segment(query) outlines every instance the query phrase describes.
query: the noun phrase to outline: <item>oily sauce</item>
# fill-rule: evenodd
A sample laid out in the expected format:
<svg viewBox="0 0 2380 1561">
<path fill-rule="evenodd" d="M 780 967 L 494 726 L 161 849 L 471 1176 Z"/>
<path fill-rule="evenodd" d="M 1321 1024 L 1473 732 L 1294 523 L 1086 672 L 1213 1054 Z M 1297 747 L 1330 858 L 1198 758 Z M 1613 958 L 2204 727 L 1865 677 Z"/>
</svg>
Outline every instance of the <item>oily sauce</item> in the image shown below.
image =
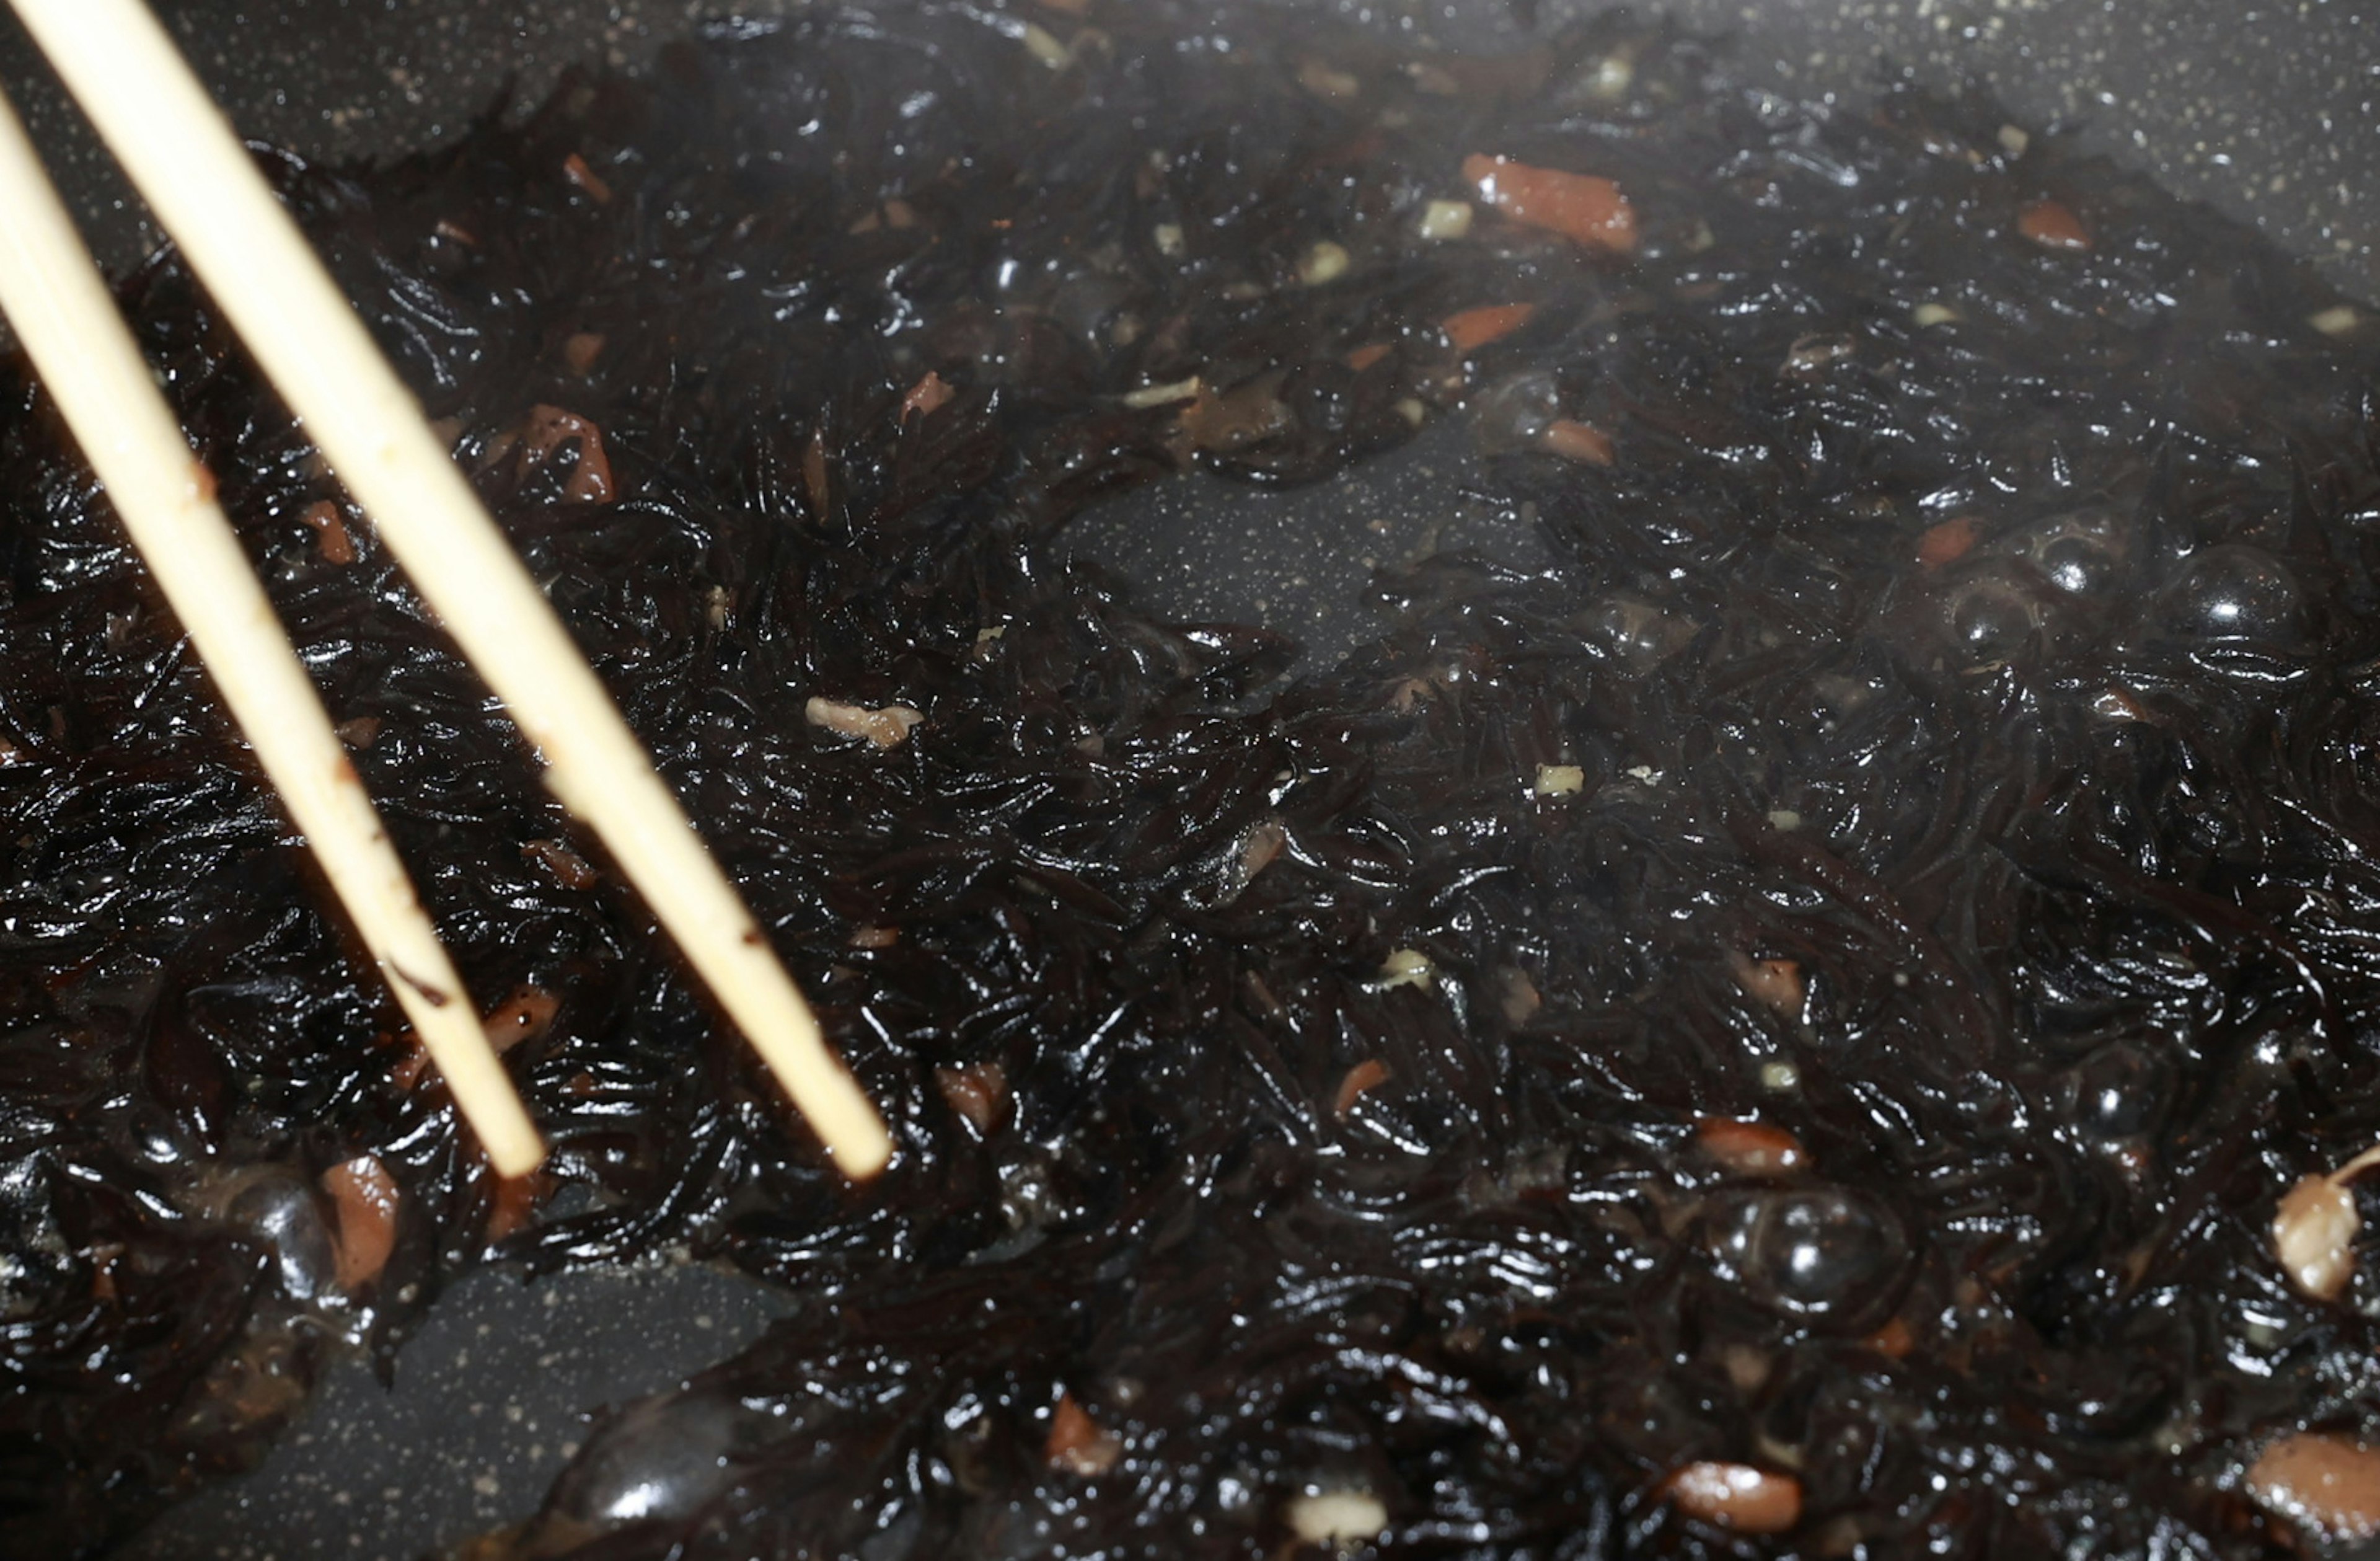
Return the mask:
<svg viewBox="0 0 2380 1561">
<path fill-rule="evenodd" d="M 576 79 L 533 116 L 368 174 L 276 162 L 283 187 L 771 931 L 902 1143 L 879 1184 L 838 1178 L 536 769 L 171 253 L 126 284 L 137 323 L 556 1152 L 533 1183 L 493 1178 L 355 946 L 37 387 L 8 368 L 0 443 L 0 1532 L 10 1555 L 91 1554 L 174 1492 L 254 1457 L 338 1337 L 391 1351 L 452 1274 L 492 1259 L 543 1268 L 684 1251 L 785 1285 L 796 1312 L 687 1388 L 610 1414 L 528 1525 L 474 1546 L 479 1556 L 1439 1555 L 2271 1555 L 2358 1536 L 2351 1492 L 2380 1433 L 2380 1261 L 2325 1301 L 2291 1287 L 2267 1230 L 2281 1194 L 2380 1138 L 2380 450 L 2374 322 L 2256 237 L 1961 98 L 1800 105 L 1737 81 L 1702 42 L 1614 13 L 1488 60 L 1228 4 L 927 4 L 713 27 L 641 80 Z M 1073 516 L 1191 466 L 1246 484 L 1313 482 L 1451 421 L 1478 450 L 1477 491 L 1539 527 L 1550 564 L 1430 555 L 1345 579 L 1397 609 L 1390 633 L 1310 676 L 1263 627 L 1163 622 L 1063 543 Z"/>
</svg>

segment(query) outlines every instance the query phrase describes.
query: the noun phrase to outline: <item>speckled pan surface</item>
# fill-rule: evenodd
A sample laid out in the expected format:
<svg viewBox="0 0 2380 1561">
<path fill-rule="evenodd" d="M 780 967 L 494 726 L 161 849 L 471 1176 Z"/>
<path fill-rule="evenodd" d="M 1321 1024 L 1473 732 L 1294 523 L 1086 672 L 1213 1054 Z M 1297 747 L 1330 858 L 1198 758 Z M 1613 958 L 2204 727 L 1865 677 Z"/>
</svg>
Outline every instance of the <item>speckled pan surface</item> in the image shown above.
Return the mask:
<svg viewBox="0 0 2380 1561">
<path fill-rule="evenodd" d="M 2256 223 L 2361 297 L 2380 294 L 2380 0 L 1673 0 L 1668 9 L 1699 28 L 1740 32 L 1737 59 L 1785 95 L 1857 94 L 1887 71 L 1986 80 L 2026 122 L 2065 122 L 2129 165 Z M 393 1396 L 357 1364 L 335 1372 L 312 1415 L 259 1473 L 176 1509 L 125 1551 L 142 1561 L 206 1557 L 410 1557 L 528 1510 L 563 1462 L 585 1409 L 661 1387 L 748 1339 L 774 1308 L 770 1297 L 710 1271 L 658 1267 L 629 1275 L 569 1275 L 526 1288 L 505 1274 L 480 1274 L 455 1289 L 400 1360 Z M 184 0 L 164 7 L 247 131 L 327 158 L 385 156 L 450 136 L 512 80 L 517 99 L 533 100 L 568 63 L 633 64 L 715 5 L 660 0 Z M 1463 505 L 1460 454 L 1423 445 L 1342 489 L 1233 496 L 1226 506 L 1195 484 L 1166 487 L 1135 509 L 1094 519 L 1085 534 L 1185 614 L 1258 616 L 1330 647 L 1365 627 L 1344 604 L 1374 559 L 1453 543 L 1514 547 L 1525 530 Z M 0 69 L 114 255 L 134 254 L 142 237 L 132 210 L 10 26 L 0 30 Z M 1503 0 L 1451 5 L 1339 0 L 1340 8 L 1462 46 L 1491 47 L 1516 25 Z M 783 10 L 783 0 L 748 0 L 746 11 Z"/>
</svg>

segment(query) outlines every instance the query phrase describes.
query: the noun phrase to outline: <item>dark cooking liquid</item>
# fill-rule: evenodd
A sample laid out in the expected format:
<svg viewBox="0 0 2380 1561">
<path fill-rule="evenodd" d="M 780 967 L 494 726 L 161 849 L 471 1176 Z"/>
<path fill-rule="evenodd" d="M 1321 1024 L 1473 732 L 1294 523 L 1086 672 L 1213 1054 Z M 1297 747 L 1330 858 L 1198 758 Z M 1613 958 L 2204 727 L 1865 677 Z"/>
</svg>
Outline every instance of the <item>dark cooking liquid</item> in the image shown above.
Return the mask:
<svg viewBox="0 0 2380 1561">
<path fill-rule="evenodd" d="M 506 1555 L 1281 1555 L 1318 1492 L 1376 1504 L 1392 1555 L 2266 1555 L 2282 1542 L 2240 1472 L 2276 1433 L 2380 1427 L 2380 1280 L 2324 1304 L 2292 1289 L 2267 1250 L 2277 1195 L 2380 1137 L 2380 609 L 2373 326 L 2253 237 L 1963 102 L 1815 110 L 1728 83 L 1698 43 L 1609 18 L 1488 64 L 1147 0 L 1089 12 L 911 5 L 713 33 L 640 84 L 574 84 L 530 123 L 360 179 L 286 164 L 283 183 L 749 896 L 904 1144 L 880 1184 L 850 1189 L 822 1161 L 350 513 L 173 259 L 130 285 L 139 325 L 477 994 L 523 997 L 510 1062 L 556 1152 L 546 1182 L 499 1189 L 456 1126 L 42 400 L 15 370 L 0 430 L 0 1549 L 40 1555 L 97 1546 L 164 1494 L 252 1456 L 343 1331 L 390 1349 L 449 1274 L 493 1255 L 544 1267 L 686 1247 L 790 1286 L 800 1310 L 746 1356 L 606 1421 Z M 1313 480 L 1413 436 L 1416 421 L 1466 430 L 1486 498 L 1535 517 L 1553 563 L 1538 575 L 1452 556 L 1388 569 L 1396 629 L 1323 674 L 1283 684 L 1288 645 L 1258 628 L 1158 623 L 1060 540 L 1081 507 L 1192 463 L 1258 483 Z M 1466 238 L 1415 236 L 1473 152 L 1616 178 L 1640 224 L 1630 257 L 1476 211 Z M 1801 1503 L 1767 1538 L 1697 1518 L 1664 1483 L 1694 1462 L 1742 1464 Z M 811 699 L 923 713 L 895 748 L 812 726 Z M 1535 313 L 1464 356 L 1439 323 L 1514 303 Z M 399 1199 L 388 1231 L 356 1191 L 384 1175 Z M 1123 399 L 1197 374 L 1203 400 Z"/>
</svg>

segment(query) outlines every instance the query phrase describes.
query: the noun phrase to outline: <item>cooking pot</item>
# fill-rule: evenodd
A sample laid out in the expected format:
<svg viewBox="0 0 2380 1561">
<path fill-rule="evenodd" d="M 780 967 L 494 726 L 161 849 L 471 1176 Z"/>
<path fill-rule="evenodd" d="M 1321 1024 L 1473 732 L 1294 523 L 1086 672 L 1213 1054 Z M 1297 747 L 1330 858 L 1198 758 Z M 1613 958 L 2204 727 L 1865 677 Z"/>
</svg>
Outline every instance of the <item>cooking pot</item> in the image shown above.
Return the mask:
<svg viewBox="0 0 2380 1561">
<path fill-rule="evenodd" d="M 1787 97 L 1857 99 L 1888 79 L 1983 82 L 2024 123 L 2070 128 L 2082 142 L 2259 226 L 2357 297 L 2380 296 L 2380 12 L 2355 0 L 2264 6 L 2235 0 L 1672 0 L 1666 9 L 1694 29 L 1733 34 L 1740 72 Z M 120 1551 L 141 1561 L 207 1557 L 412 1557 L 528 1514 L 583 1433 L 582 1411 L 660 1388 L 730 1352 L 783 1306 L 769 1291 L 729 1274 L 661 1262 L 634 1272 L 563 1274 L 527 1287 L 504 1273 L 476 1274 L 445 1295 L 394 1364 L 393 1392 L 360 1360 L 335 1368 L 311 1410 L 261 1470 L 170 1510 Z M 195 61 L 246 132 L 320 159 L 384 158 L 452 137 L 507 91 L 530 104 L 572 63 L 637 64 L 708 6 L 674 0 L 180 0 L 160 1 Z M 1162 610 L 1267 622 L 1303 637 L 1311 659 L 1331 656 L 1369 628 L 1358 588 L 1379 555 L 1456 542 L 1521 556 L 1535 544 L 1517 522 L 1468 500 L 1461 442 L 1426 440 L 1320 489 L 1257 493 L 1193 475 L 1135 495 L 1085 519 L 1078 542 L 1137 579 Z M 103 251 L 123 265 L 152 240 L 137 207 L 12 24 L 0 31 L 0 79 L 21 103 Z M 1493 52 L 1565 0 L 1337 0 L 1335 9 L 1380 27 L 1412 26 L 1454 46 Z M 747 0 L 747 13 L 793 8 L 783 0 Z"/>
</svg>

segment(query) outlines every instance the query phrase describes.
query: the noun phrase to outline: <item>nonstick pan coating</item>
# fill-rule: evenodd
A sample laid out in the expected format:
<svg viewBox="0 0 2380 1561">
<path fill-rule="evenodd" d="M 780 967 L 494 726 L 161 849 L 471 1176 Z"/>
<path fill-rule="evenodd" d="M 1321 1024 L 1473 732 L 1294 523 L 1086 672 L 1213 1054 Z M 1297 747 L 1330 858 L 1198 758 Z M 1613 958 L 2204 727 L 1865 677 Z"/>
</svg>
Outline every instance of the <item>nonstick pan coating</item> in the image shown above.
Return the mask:
<svg viewBox="0 0 2380 1561">
<path fill-rule="evenodd" d="M 1889 76 L 1986 83 L 2021 121 L 2073 127 L 2085 143 L 2249 222 L 2321 265 L 2337 287 L 2369 299 L 2380 287 L 2380 1 L 2119 0 L 1671 0 L 1665 9 L 1694 28 L 1732 34 L 1746 76 L 1771 67 L 1781 96 L 1861 95 Z M 443 1297 L 398 1362 L 392 1394 L 358 1361 L 333 1370 L 314 1408 L 262 1469 L 170 1511 L 120 1553 L 145 1561 L 206 1557 L 413 1557 L 529 1511 L 582 1433 L 582 1410 L 662 1387 L 738 1348 L 780 1307 L 768 1293 L 734 1276 L 661 1264 L 631 1274 L 563 1275 L 526 1287 L 501 1272 L 473 1274 Z M 516 104 L 534 103 L 563 67 L 586 62 L 632 66 L 716 5 L 652 0 L 170 0 L 162 8 L 244 130 L 321 159 L 385 158 L 451 137 L 510 90 Z M 1435 547 L 1472 545 L 1522 560 L 1533 543 L 1519 520 L 1466 496 L 1461 441 L 1427 441 L 1319 489 L 1258 494 L 1189 476 L 1088 517 L 1080 542 L 1141 581 L 1160 606 L 1195 616 L 1261 620 L 1306 638 L 1311 657 L 1333 656 L 1373 627 L 1356 602 L 1372 565 Z M 0 70 L 110 261 L 126 264 L 152 240 L 131 201 L 11 23 L 0 28 Z M 1390 26 L 1402 16 L 1450 45 L 1491 49 L 1515 33 L 1523 0 L 1388 1 L 1336 7 Z M 747 0 L 747 14 L 788 10 L 786 0 Z"/>
</svg>

